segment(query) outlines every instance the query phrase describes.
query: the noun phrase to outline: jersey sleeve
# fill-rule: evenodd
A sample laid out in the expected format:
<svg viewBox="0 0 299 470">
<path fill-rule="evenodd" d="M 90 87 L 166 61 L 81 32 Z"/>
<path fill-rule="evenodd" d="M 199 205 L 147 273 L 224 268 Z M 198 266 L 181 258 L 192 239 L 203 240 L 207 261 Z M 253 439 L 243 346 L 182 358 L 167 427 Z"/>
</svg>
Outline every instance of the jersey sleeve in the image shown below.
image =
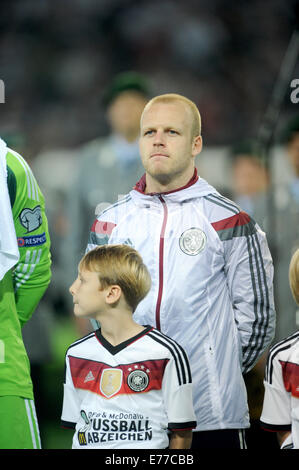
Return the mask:
<svg viewBox="0 0 299 470">
<path fill-rule="evenodd" d="M 265 234 L 254 221 L 244 211 L 234 216 L 224 220 L 216 228 L 224 246 L 225 267 L 228 286 L 233 305 L 235 321 L 237 326 L 242 354 L 242 369 L 244 374 L 252 369 L 273 339 L 275 328 L 275 313 L 273 291 L 273 264 Z"/>
<path fill-rule="evenodd" d="M 291 394 L 286 389 L 284 385 L 282 367 L 278 354 L 273 358 L 270 353 L 268 358 L 264 382 L 265 391 L 262 412 L 260 419 L 262 428 L 271 431 L 286 431 L 291 430 Z"/>
<path fill-rule="evenodd" d="M 166 366 L 162 383 L 163 398 L 165 403 L 168 420 L 168 429 L 172 431 L 177 431 L 190 430 L 196 428 L 196 419 L 193 408 L 192 385 L 192 381 L 191 372 L 187 356 L 184 350 L 177 345 L 176 352 L 171 357 Z"/>
<path fill-rule="evenodd" d="M 13 216 L 20 256 L 19 260 L 13 271 L 13 278 L 17 310 L 21 326 L 29 320 L 34 311 L 45 292 L 51 279 L 51 266 L 50 239 L 46 214 L 44 197 L 30 168 L 26 161 L 19 155 L 11 150 L 9 150 L 6 157 L 9 177 L 8 182 L 8 186 L 12 207 Z"/>
<path fill-rule="evenodd" d="M 66 356 L 65 369 L 65 377 L 63 387 L 63 402 L 61 418 L 61 426 L 64 427 L 74 429 L 79 419 L 80 407 L 80 403 L 77 392 L 73 384 L 70 368 L 68 355 Z"/>
</svg>

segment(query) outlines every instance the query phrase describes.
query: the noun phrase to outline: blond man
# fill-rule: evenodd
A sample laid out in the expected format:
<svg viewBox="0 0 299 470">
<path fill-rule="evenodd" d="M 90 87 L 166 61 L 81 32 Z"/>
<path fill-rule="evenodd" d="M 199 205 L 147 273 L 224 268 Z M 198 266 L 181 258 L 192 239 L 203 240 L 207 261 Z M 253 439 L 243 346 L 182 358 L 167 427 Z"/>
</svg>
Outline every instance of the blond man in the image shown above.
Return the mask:
<svg viewBox="0 0 299 470">
<path fill-rule="evenodd" d="M 245 448 L 244 435 L 249 423 L 248 405 L 243 375 L 253 367 L 273 339 L 275 322 L 273 295 L 273 265 L 265 235 L 254 221 L 234 203 L 224 197 L 196 173 L 195 158 L 202 150 L 201 117 L 196 105 L 185 97 L 175 94 L 160 95 L 148 102 L 142 114 L 139 143 L 141 159 L 146 172 L 130 193 L 100 214 L 91 228 L 88 250 L 103 244 L 125 243 L 131 245 L 140 252 L 151 274 L 153 287 L 134 313 L 134 320 L 140 324 L 151 324 L 180 343 L 188 353 L 194 385 L 194 407 L 197 419 L 197 427 L 193 434 L 193 448 Z"/>
<path fill-rule="evenodd" d="M 261 418 L 261 424 L 262 428 L 268 431 L 276 432 L 279 444 L 281 449 L 299 449 L 299 330 L 273 346 L 270 350 L 267 362 L 264 381 L 265 391 L 263 407 Z M 289 281 L 292 294 L 299 307 L 299 249 L 297 249 L 291 259 L 289 269 Z"/>
<path fill-rule="evenodd" d="M 133 320 L 132 315 L 140 301 L 147 295 L 151 284 L 150 275 L 139 254 L 131 247 L 124 245 L 106 245 L 90 251 L 80 262 L 78 277 L 70 288 L 74 304 L 74 314 L 81 318 L 91 318 L 100 323 L 101 328 L 72 344 L 67 350 L 62 423 L 66 427 L 75 428 L 72 448 L 77 449 L 83 448 L 104 449 L 120 448 L 131 449 L 147 448 L 152 449 L 185 449 L 191 446 L 192 430 L 196 425 L 192 401 L 192 381 L 188 359 L 184 350 L 174 341 L 150 326 L 141 326 Z"/>
</svg>

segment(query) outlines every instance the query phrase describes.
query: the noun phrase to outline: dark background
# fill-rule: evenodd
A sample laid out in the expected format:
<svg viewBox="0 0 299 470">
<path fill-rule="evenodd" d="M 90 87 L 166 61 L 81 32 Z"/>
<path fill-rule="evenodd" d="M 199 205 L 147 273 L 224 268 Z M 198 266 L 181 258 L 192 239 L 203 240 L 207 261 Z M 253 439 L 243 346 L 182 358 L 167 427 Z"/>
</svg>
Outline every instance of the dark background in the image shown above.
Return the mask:
<svg viewBox="0 0 299 470">
<path fill-rule="evenodd" d="M 115 74 L 129 69 L 145 73 L 151 82 L 153 93 L 176 92 L 185 94 L 196 102 L 203 117 L 203 134 L 205 145 L 218 145 L 231 144 L 233 140 L 256 136 L 269 101 L 295 24 L 295 2 L 282 0 L 255 0 L 251 1 L 197 0 L 25 0 L 2 1 L 0 20 L 0 77 L 5 83 L 6 104 L 0 108 L 0 126 L 2 135 L 18 134 L 25 141 L 27 158 L 32 158 L 43 149 L 61 146 L 73 147 L 94 137 L 106 133 L 107 127 L 101 101 L 101 93 Z M 295 111 L 287 89 L 281 119 Z"/>
</svg>

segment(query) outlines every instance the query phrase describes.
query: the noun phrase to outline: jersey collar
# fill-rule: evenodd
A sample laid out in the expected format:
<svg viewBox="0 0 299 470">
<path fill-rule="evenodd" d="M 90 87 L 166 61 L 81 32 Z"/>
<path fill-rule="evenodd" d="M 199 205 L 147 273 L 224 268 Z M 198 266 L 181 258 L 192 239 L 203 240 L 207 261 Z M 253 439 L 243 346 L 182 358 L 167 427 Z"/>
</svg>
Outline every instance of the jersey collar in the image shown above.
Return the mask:
<svg viewBox="0 0 299 470">
<path fill-rule="evenodd" d="M 145 329 L 136 335 L 123 342 L 118 345 L 114 346 L 105 339 L 101 333 L 101 329 L 99 327 L 99 329 L 95 331 L 95 335 L 98 340 L 105 349 L 107 349 L 110 354 L 114 355 L 126 348 L 136 341 L 138 340 L 145 335 L 152 331 L 153 327 L 149 325 L 145 325 Z"/>
</svg>

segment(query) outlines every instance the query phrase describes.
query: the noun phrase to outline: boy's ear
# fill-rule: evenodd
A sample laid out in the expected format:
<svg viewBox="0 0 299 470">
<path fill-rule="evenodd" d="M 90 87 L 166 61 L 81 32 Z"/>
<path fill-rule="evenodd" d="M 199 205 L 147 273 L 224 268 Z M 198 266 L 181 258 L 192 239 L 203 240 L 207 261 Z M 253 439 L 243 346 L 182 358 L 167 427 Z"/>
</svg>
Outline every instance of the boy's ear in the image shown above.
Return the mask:
<svg viewBox="0 0 299 470">
<path fill-rule="evenodd" d="M 113 304 L 119 301 L 120 297 L 122 292 L 120 286 L 116 285 L 112 285 L 107 288 L 106 297 L 106 302 L 109 304 Z"/>
</svg>

